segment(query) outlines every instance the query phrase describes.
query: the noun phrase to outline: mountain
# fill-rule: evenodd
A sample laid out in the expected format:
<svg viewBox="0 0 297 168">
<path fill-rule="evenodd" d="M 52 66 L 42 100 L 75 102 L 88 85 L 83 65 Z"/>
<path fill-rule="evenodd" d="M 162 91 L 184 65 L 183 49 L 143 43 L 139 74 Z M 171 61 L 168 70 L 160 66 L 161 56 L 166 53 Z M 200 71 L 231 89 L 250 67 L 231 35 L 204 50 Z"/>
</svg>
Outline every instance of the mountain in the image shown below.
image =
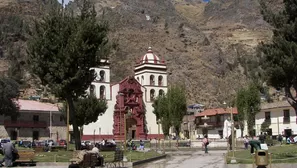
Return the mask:
<svg viewBox="0 0 297 168">
<path fill-rule="evenodd" d="M 133 74 L 133 70 L 135 63 L 146 51 L 150 45 L 156 54 L 167 62 L 170 83 L 180 83 L 185 84 L 187 91 L 188 103 L 202 103 L 209 107 L 215 107 L 220 106 L 223 101 L 233 98 L 236 90 L 243 86 L 245 86 L 248 80 L 245 74 L 245 65 L 241 58 L 250 59 L 254 58 L 256 45 L 261 41 L 270 41 L 272 34 L 271 28 L 261 17 L 258 0 L 238 1 L 240 0 L 211 0 L 207 3 L 202 0 L 140 0 L 92 0 L 99 15 L 104 13 L 104 19 L 108 20 L 110 25 L 110 39 L 117 42 L 119 47 L 115 54 L 110 56 L 112 75 L 112 81 L 116 82 L 128 75 Z M 23 6 L 22 0 L 5 0 L 0 2 L 0 11 L 5 8 L 10 7 Z M 43 0 L 23 0 L 28 4 L 32 5 L 31 8 L 35 13 L 44 2 Z M 66 8 L 76 10 L 81 2 L 81 0 L 76 0 L 67 4 Z M 272 7 L 279 9 L 282 4 L 280 0 L 270 0 Z M 4 67 L 4 56 L 0 62 L 0 68 L 3 70 L 7 69 L 7 63 Z M 40 16 L 33 12 L 29 14 L 25 17 Z M 22 44 L 25 46 L 25 40 Z M 0 17 L 4 15 L 0 13 Z"/>
</svg>

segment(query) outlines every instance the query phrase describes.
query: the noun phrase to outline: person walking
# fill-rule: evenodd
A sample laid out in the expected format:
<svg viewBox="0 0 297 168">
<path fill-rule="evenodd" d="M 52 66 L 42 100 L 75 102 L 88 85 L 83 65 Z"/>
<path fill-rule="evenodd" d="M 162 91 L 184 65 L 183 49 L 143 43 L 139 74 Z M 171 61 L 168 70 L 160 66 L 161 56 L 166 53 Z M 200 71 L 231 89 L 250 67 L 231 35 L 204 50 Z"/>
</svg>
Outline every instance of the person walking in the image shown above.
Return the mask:
<svg viewBox="0 0 297 168">
<path fill-rule="evenodd" d="M 247 134 L 244 139 L 244 146 L 246 150 L 248 149 L 249 141 Z"/>
<path fill-rule="evenodd" d="M 278 135 L 278 140 L 280 144 L 281 146 L 282 144 L 283 138 L 281 134 Z"/>
<path fill-rule="evenodd" d="M 13 161 L 18 158 L 16 158 L 18 152 L 17 150 L 11 142 L 8 142 L 4 144 L 3 147 L 4 158 L 1 160 L 0 161 L 0 167 L 2 167 L 2 163 L 6 162 L 5 163 L 5 166 L 8 167 L 12 167 L 13 165 Z"/>
<path fill-rule="evenodd" d="M 203 144 L 205 151 L 205 153 L 208 153 L 208 148 L 209 142 L 208 137 L 209 136 L 205 135 L 203 140 Z"/>
</svg>

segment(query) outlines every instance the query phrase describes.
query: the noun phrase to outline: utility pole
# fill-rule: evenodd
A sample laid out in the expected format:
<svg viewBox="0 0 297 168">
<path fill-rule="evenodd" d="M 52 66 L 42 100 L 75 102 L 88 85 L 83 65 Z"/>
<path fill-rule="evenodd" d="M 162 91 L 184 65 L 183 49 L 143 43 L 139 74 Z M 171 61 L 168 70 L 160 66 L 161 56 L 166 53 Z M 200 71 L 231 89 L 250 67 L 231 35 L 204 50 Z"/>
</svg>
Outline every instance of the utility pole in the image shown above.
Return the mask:
<svg viewBox="0 0 297 168">
<path fill-rule="evenodd" d="M 67 101 L 67 139 L 66 137 L 67 141 L 67 144 L 66 142 L 67 146 L 67 152 L 69 149 L 69 134 L 70 136 L 69 131 L 69 105 Z"/>
<path fill-rule="evenodd" d="M 234 124 L 233 113 L 233 109 L 231 106 L 231 131 L 232 145 L 232 154 L 231 163 L 236 163 L 234 150 L 235 146 L 234 141 L 235 143 L 234 139 L 235 141 L 234 134 Z"/>
</svg>

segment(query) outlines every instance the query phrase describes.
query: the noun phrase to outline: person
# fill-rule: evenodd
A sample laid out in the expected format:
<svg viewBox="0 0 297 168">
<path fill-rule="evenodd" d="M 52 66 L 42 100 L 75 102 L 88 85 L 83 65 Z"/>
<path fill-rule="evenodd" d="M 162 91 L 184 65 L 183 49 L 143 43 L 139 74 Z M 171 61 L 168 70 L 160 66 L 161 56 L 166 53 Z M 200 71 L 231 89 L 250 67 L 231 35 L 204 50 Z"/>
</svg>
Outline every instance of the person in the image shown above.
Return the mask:
<svg viewBox="0 0 297 168">
<path fill-rule="evenodd" d="M 145 145 L 143 141 L 141 139 L 140 142 L 140 147 L 139 148 L 140 150 L 144 150 L 144 145 Z"/>
<path fill-rule="evenodd" d="M 232 150 L 232 134 L 228 137 L 229 149 Z"/>
<path fill-rule="evenodd" d="M 205 135 L 203 140 L 203 144 L 205 151 L 205 153 L 208 153 L 208 148 L 209 142 L 208 137 L 209 136 Z"/>
<path fill-rule="evenodd" d="M 99 150 L 95 145 L 90 152 L 89 150 L 88 153 L 95 153 L 97 157 L 98 161 L 96 165 L 97 166 L 102 166 L 104 162 L 104 160 L 103 156 L 100 155 Z"/>
<path fill-rule="evenodd" d="M 251 150 L 250 151 L 252 155 L 254 153 L 254 149 L 258 150 L 261 149 L 261 144 L 260 146 L 261 142 L 259 140 L 253 139 L 249 141 L 250 147 L 251 145 Z"/>
<path fill-rule="evenodd" d="M 278 140 L 280 144 L 281 146 L 282 144 L 283 138 L 281 134 L 278 135 Z"/>
<path fill-rule="evenodd" d="M 0 161 L 0 167 L 2 167 L 2 165 L 5 161 L 5 166 L 8 167 L 12 167 L 13 165 L 13 161 L 15 161 L 17 159 L 18 153 L 17 149 L 15 147 L 11 142 L 8 142 L 4 144 L 3 147 L 4 158 L 1 160 Z"/>
<path fill-rule="evenodd" d="M 105 146 L 105 139 L 103 139 L 101 143 L 102 146 Z"/>
<path fill-rule="evenodd" d="M 265 143 L 265 138 L 262 132 L 261 132 L 259 136 L 259 141 L 260 139 L 261 144 Z"/>
<path fill-rule="evenodd" d="M 249 143 L 248 137 L 247 134 L 244 139 L 244 146 L 247 151 Z"/>
</svg>

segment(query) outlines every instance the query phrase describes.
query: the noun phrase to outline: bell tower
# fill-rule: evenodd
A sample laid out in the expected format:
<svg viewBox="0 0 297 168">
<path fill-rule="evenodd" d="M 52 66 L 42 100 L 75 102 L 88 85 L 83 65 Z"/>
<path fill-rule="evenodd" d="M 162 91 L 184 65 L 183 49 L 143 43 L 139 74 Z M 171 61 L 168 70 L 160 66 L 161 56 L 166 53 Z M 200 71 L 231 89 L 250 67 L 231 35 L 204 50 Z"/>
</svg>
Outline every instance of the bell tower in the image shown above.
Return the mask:
<svg viewBox="0 0 297 168">
<path fill-rule="evenodd" d="M 110 64 L 108 59 L 101 59 L 100 64 L 98 67 L 90 68 L 95 70 L 96 76 L 95 80 L 92 83 L 89 89 L 89 93 L 95 95 L 98 99 L 102 99 L 111 100 L 111 96 L 110 81 Z"/>
<path fill-rule="evenodd" d="M 135 78 L 142 86 L 146 88 L 145 101 L 148 102 L 153 102 L 154 99 L 159 95 L 161 95 L 167 92 L 167 68 L 164 60 L 160 60 L 160 58 L 155 54 L 154 53 L 151 47 L 149 47 L 146 54 L 143 56 L 141 58 L 137 63 L 134 70 L 135 74 Z"/>
</svg>

